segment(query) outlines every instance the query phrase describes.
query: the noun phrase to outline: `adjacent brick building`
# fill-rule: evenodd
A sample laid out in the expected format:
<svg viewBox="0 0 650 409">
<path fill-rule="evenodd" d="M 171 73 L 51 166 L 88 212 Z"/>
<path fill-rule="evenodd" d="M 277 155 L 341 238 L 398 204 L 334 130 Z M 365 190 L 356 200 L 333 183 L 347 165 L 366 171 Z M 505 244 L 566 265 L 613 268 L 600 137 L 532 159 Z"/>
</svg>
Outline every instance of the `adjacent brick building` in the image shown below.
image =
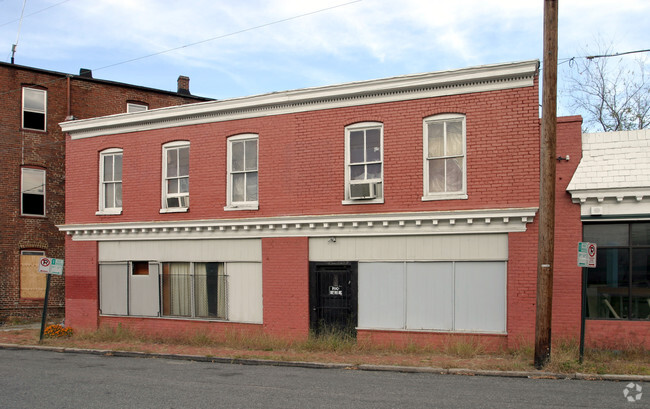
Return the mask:
<svg viewBox="0 0 650 409">
<path fill-rule="evenodd" d="M 64 259 L 64 235 L 55 226 L 64 223 L 65 155 L 65 138 L 58 123 L 74 118 L 80 119 L 203 101 L 208 99 L 192 96 L 189 91 L 189 78 L 179 77 L 177 93 L 92 78 L 92 72 L 82 69 L 79 76 L 0 62 L 0 147 L 2 152 L 0 194 L 4 202 L 0 209 L 0 309 L 0 323 L 9 317 L 28 318 L 39 316 L 43 305 L 45 276 L 36 272 L 36 261 L 42 256 Z M 64 283 L 62 278 L 53 276 L 49 311 L 62 316 L 64 300 Z"/>
<path fill-rule="evenodd" d="M 290 91 L 61 124 L 67 135 L 66 234 L 66 323 L 82 329 L 120 323 L 144 331 L 249 331 L 296 339 L 330 327 L 353 328 L 359 338 L 388 343 L 413 342 L 440 343 L 452 338 L 470 336 L 496 348 L 516 345 L 534 338 L 538 227 L 540 130 L 538 96 L 538 61 L 525 61 Z M 576 266 L 575 244 L 581 240 L 580 208 L 565 190 L 581 157 L 581 117 L 567 117 L 558 120 L 558 154 L 571 160 L 558 162 L 557 225 L 553 321 L 556 336 L 577 338 L 580 321 L 580 269 Z M 118 183 L 121 193 L 119 205 L 111 199 Z M 119 182 L 106 169 L 114 170 L 119 162 Z M 600 342 L 596 333 L 587 342 Z"/>
</svg>

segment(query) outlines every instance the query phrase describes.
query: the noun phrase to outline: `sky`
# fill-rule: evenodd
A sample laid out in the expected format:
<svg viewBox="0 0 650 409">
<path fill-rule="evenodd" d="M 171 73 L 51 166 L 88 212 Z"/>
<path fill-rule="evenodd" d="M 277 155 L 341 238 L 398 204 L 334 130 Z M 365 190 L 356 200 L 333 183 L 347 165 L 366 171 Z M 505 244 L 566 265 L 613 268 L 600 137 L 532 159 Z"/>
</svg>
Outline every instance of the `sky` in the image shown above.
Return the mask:
<svg viewBox="0 0 650 409">
<path fill-rule="evenodd" d="M 0 0 L 0 59 L 11 62 L 12 45 L 16 43 L 15 64 L 78 75 L 80 68 L 92 69 L 96 78 L 166 90 L 175 91 L 179 74 L 190 77 L 190 90 L 194 95 L 223 99 L 411 74 L 543 58 L 543 0 L 152 0 Z M 569 59 L 599 54 L 598 41 L 617 53 L 650 48 L 650 0 L 559 0 L 558 115 L 574 115 L 563 97 L 563 79 L 578 69 Z M 650 58 L 646 52 L 621 58 Z"/>
</svg>

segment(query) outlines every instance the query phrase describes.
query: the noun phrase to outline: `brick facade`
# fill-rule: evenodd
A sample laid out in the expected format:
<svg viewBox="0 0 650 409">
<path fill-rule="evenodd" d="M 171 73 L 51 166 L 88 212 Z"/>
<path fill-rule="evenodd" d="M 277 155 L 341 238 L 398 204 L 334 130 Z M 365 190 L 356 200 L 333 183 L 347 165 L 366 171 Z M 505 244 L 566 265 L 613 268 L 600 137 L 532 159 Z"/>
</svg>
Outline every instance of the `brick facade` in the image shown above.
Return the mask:
<svg viewBox="0 0 650 409">
<path fill-rule="evenodd" d="M 443 343 L 452 338 L 478 339 L 494 350 L 530 342 L 534 338 L 538 232 L 536 210 L 539 204 L 539 136 L 538 81 L 536 70 L 525 85 L 495 87 L 474 92 L 452 90 L 432 96 L 399 97 L 399 93 L 379 92 L 373 102 L 359 103 L 370 91 L 349 94 L 339 106 L 333 106 L 338 88 L 321 90 L 326 94 L 289 110 L 292 98 L 301 92 L 244 99 L 205 105 L 206 112 L 168 109 L 166 124 L 139 130 L 109 118 L 98 118 L 95 125 L 125 126 L 126 130 L 84 135 L 84 125 L 71 124 L 67 144 L 66 229 L 72 236 L 68 257 L 80 257 L 93 246 L 76 245 L 114 239 L 127 248 L 142 240 L 197 240 L 211 240 L 247 238 L 261 238 L 263 324 L 181 319 L 101 316 L 90 291 L 69 292 L 66 296 L 77 304 L 66 310 L 66 316 L 81 327 L 95 328 L 100 323 L 122 323 L 147 331 L 165 330 L 238 329 L 294 339 L 306 338 L 310 330 L 309 267 L 310 258 L 310 239 L 339 236 L 369 238 L 381 236 L 507 233 L 506 326 L 504 333 L 451 334 L 446 332 L 361 329 L 358 338 L 387 343 Z M 580 269 L 576 267 L 575 246 L 581 239 L 580 208 L 565 191 L 581 155 L 581 117 L 559 118 L 557 155 L 572 158 L 557 165 L 556 243 L 553 322 L 554 338 L 577 338 L 580 314 Z M 423 200 L 423 120 L 435 114 L 460 113 L 466 120 L 467 199 Z M 346 204 L 345 200 L 345 127 L 360 122 L 380 122 L 383 126 L 383 204 Z M 234 211 L 227 208 L 227 137 L 247 133 L 259 135 L 259 209 Z M 187 141 L 190 145 L 190 208 L 185 212 L 161 213 L 162 145 L 174 141 Z M 99 183 L 98 154 L 109 147 L 123 149 L 123 207 L 120 215 L 96 216 Z M 68 278 L 97 274 L 96 261 L 86 260 Z M 512 212 L 517 217 L 488 217 L 496 211 Z M 416 93 L 411 86 L 400 92 Z M 530 212 L 531 216 L 521 215 L 516 211 Z M 304 91 L 318 94 L 321 89 Z M 203 253 L 196 261 L 210 256 Z"/>
<path fill-rule="evenodd" d="M 126 112 L 126 101 L 147 104 L 151 109 L 206 100 L 207 99 L 147 88 L 9 64 L 0 62 L 0 144 L 4 157 L 0 164 L 1 183 L 0 192 L 4 203 L 0 210 L 0 259 L 4 261 L 0 272 L 0 323 L 9 317 L 22 318 L 40 317 L 44 299 L 26 299 L 20 297 L 20 250 L 41 250 L 49 257 L 65 259 L 64 235 L 55 227 L 64 223 L 65 158 L 65 137 L 58 124 L 71 116 L 81 119 Z M 21 170 L 24 166 L 46 170 L 46 217 L 33 217 L 21 216 Z M 36 131 L 22 128 L 22 87 L 34 87 L 47 91 L 46 131 Z M 52 315 L 62 316 L 64 301 L 64 278 L 52 277 L 49 310 Z"/>
</svg>

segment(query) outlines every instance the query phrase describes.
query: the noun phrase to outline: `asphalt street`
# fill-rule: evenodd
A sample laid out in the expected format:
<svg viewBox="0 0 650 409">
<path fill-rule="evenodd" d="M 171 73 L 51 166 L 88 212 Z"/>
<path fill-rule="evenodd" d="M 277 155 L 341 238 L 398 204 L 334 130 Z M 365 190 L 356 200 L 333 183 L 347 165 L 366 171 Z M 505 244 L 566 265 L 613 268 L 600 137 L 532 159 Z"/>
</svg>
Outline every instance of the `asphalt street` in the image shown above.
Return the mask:
<svg viewBox="0 0 650 409">
<path fill-rule="evenodd" d="M 291 408 L 584 408 L 623 408 L 648 407 L 650 397 L 641 396 L 636 402 L 629 402 L 624 394 L 628 382 L 538 379 L 448 375 L 248 365 L 196 362 L 183 360 L 131 358 L 31 350 L 0 350 L 0 408 Z M 639 388 L 647 388 L 650 395 L 650 386 L 639 384 Z"/>
</svg>

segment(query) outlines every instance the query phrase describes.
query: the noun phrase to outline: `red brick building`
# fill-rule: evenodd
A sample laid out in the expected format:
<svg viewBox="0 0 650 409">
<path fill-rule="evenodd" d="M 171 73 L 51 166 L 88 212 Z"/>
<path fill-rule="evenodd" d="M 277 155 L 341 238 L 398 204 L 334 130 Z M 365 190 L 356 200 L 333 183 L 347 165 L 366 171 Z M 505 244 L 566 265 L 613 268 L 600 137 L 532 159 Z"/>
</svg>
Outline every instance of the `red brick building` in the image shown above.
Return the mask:
<svg viewBox="0 0 650 409">
<path fill-rule="evenodd" d="M 539 201 L 539 148 L 538 61 L 524 61 L 283 92 L 61 124 L 67 135 L 66 234 L 66 322 L 73 327 L 90 328 L 118 323 L 151 332 L 203 329 L 216 332 L 231 330 L 262 332 L 277 337 L 301 338 L 330 326 L 354 328 L 358 337 L 379 342 L 443 342 L 451 337 L 474 336 L 493 347 L 505 347 L 532 340 L 534 332 L 537 262 L 537 212 Z M 581 238 L 580 208 L 565 191 L 581 155 L 581 117 L 560 118 L 558 125 L 558 154 L 572 159 L 558 163 L 558 203 L 553 324 L 556 336 L 577 338 L 580 320 L 580 270 L 576 265 L 575 245 Z M 108 201 L 117 182 L 105 172 L 121 162 L 121 205 Z"/>
<path fill-rule="evenodd" d="M 64 236 L 55 226 L 64 223 L 65 153 L 65 137 L 58 124 L 68 118 L 86 118 L 123 113 L 129 110 L 140 110 L 207 100 L 190 95 L 188 77 L 179 77 L 179 92 L 170 92 L 92 78 L 90 70 L 82 70 L 80 75 L 73 75 L 5 63 L 0 64 L 0 144 L 3 156 L 0 166 L 2 181 L 0 192 L 4 204 L 0 209 L 0 259 L 4 262 L 0 271 L 0 323 L 9 317 L 26 318 L 39 316 L 43 305 L 45 276 L 36 271 L 37 260 L 42 256 L 64 258 Z M 49 310 L 56 314 L 63 315 L 64 293 L 63 278 L 53 277 Z"/>
</svg>

